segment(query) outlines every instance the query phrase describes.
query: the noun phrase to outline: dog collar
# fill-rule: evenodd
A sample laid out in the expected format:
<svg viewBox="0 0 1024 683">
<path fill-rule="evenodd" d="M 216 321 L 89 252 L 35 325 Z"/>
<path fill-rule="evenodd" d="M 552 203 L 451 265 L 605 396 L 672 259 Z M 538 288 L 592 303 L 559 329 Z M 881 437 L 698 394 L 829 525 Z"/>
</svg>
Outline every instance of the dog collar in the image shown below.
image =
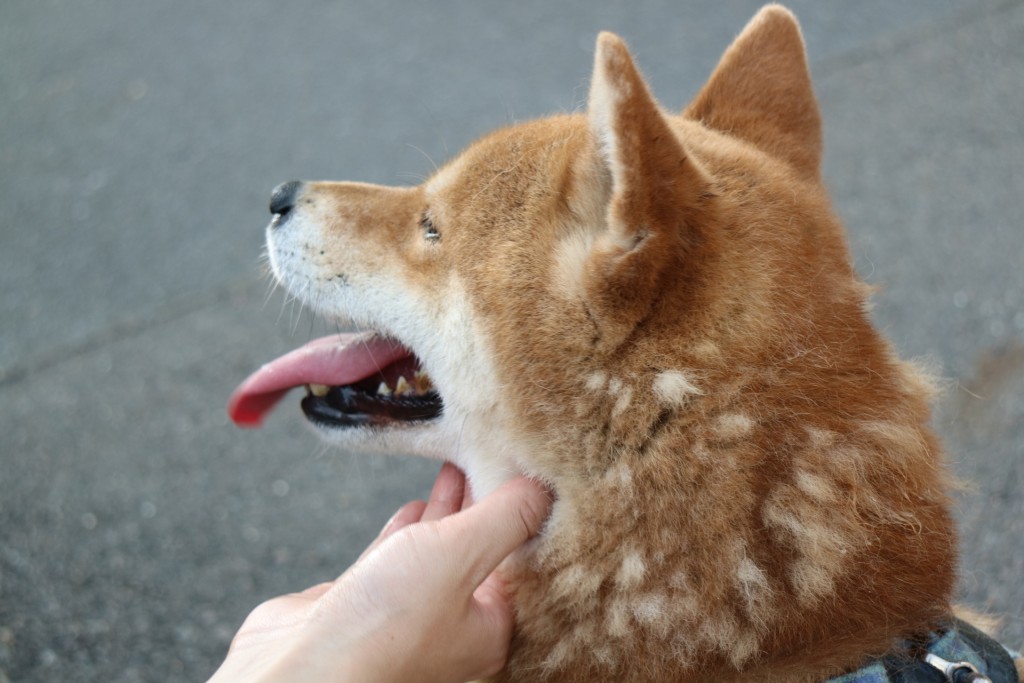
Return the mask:
<svg viewBox="0 0 1024 683">
<path fill-rule="evenodd" d="M 858 670 L 828 680 L 824 683 L 1020 683 L 1013 660 L 1020 656 L 964 621 L 957 619 L 950 627 L 932 635 L 924 649 L 912 643 L 903 643 L 899 653 L 872 661 Z"/>
</svg>

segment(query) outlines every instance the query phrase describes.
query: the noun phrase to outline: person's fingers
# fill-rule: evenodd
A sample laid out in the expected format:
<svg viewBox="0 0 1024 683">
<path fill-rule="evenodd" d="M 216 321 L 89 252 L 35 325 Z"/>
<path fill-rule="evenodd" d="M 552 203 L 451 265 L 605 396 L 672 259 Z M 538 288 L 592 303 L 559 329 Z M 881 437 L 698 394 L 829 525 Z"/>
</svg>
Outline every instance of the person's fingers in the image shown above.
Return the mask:
<svg viewBox="0 0 1024 683">
<path fill-rule="evenodd" d="M 443 518 L 458 510 L 467 488 L 464 475 L 458 468 L 446 462 L 441 468 L 430 495 L 429 501 L 425 502 L 420 500 L 409 502 L 397 511 L 387 523 L 378 536 L 360 556 L 360 560 L 375 549 L 386 539 L 401 529 L 413 523 Z"/>
<path fill-rule="evenodd" d="M 503 559 L 539 531 L 550 510 L 552 502 L 550 494 L 537 482 L 524 478 L 518 478 L 505 484 L 493 493 L 457 515 L 441 521 L 439 531 L 447 537 L 460 555 L 464 581 L 475 590 Z"/>
<path fill-rule="evenodd" d="M 477 653 L 473 679 L 484 678 L 495 674 L 503 668 L 507 659 L 509 644 L 513 635 L 514 621 L 512 606 L 504 585 L 497 574 L 491 574 L 474 592 L 468 620 L 462 636 L 468 641 L 467 646 Z"/>
<path fill-rule="evenodd" d="M 426 501 L 416 500 L 407 503 L 395 513 L 382 530 L 378 537 L 381 541 L 399 530 L 411 524 L 419 522 L 422 518 L 427 505 Z"/>
<path fill-rule="evenodd" d="M 407 503 L 395 513 L 385 525 L 375 540 L 364 550 L 356 561 L 357 563 L 373 551 L 386 539 L 401 529 L 421 520 L 427 503 L 421 499 Z"/>
<path fill-rule="evenodd" d="M 510 637 L 513 626 L 513 615 L 512 604 L 503 581 L 497 573 L 493 573 L 473 592 L 474 608 L 483 622 L 483 629 L 487 632 L 506 636 L 506 640 Z"/>
<path fill-rule="evenodd" d="M 442 519 L 460 510 L 466 487 L 465 475 L 455 466 L 450 463 L 444 463 L 437 477 L 421 519 L 421 521 L 430 521 Z"/>
<path fill-rule="evenodd" d="M 473 502 L 473 498 L 471 488 L 467 482 L 463 487 L 463 494 L 461 502 L 459 506 L 459 511 L 465 510 L 472 506 Z"/>
<path fill-rule="evenodd" d="M 328 581 L 316 585 L 306 589 L 296 594 L 298 597 L 305 598 L 312 600 L 316 600 L 317 599 L 326 592 L 334 585 L 334 581 Z"/>
</svg>

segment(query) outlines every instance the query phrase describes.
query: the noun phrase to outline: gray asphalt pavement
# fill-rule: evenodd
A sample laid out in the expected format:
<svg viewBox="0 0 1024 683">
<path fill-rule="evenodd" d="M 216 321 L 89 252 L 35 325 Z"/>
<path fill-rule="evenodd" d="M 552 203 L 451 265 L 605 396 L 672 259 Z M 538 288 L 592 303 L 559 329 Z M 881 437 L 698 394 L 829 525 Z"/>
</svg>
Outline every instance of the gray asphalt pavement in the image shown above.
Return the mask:
<svg viewBox="0 0 1024 683">
<path fill-rule="evenodd" d="M 583 105 L 596 31 L 614 29 L 627 39 L 663 104 L 681 107 L 696 92 L 725 47 L 761 3 L 745 1 L 400 2 L 201 0 L 7 0 L 0 14 L 0 579 L 0 681 L 200 681 L 214 671 L 243 616 L 261 600 L 333 577 L 349 564 L 397 506 L 426 492 L 437 466 L 403 458 L 357 458 L 320 447 L 291 400 L 259 432 L 240 431 L 228 423 L 222 406 L 236 382 L 265 360 L 318 334 L 323 326 L 269 291 L 259 262 L 269 189 L 291 177 L 413 183 L 478 135 L 498 125 Z M 958 497 L 963 543 L 961 599 L 1006 617 L 1005 640 L 1024 643 L 1024 0 L 799 1 L 790 4 L 803 22 L 826 124 L 826 174 L 862 274 L 881 289 L 874 314 L 904 355 L 927 358 L 945 385 L 934 419 L 957 473 L 974 484 Z"/>
</svg>

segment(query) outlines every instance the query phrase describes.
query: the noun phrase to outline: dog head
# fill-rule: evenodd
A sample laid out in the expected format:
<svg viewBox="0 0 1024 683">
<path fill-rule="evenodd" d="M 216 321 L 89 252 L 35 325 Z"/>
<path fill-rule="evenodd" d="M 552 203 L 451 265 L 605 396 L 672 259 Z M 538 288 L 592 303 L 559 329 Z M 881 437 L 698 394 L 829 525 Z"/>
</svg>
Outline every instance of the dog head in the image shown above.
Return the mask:
<svg viewBox="0 0 1024 683">
<path fill-rule="evenodd" d="M 556 116 L 506 128 L 481 139 L 417 188 L 332 182 L 292 182 L 275 190 L 266 241 L 274 274 L 290 293 L 324 315 L 366 329 L 369 334 L 320 340 L 260 370 L 235 393 L 230 410 L 238 423 L 256 423 L 288 387 L 312 385 L 303 408 L 327 439 L 351 450 L 414 453 L 454 461 L 467 471 L 476 492 L 486 492 L 520 471 L 557 483 L 561 472 L 593 467 L 590 457 L 633 434 L 648 433 L 661 415 L 704 391 L 699 378 L 716 368 L 769 364 L 811 353 L 842 357 L 851 324 L 864 327 L 862 293 L 820 182 L 821 129 L 799 31 L 789 12 L 773 6 L 761 12 L 734 43 L 695 100 L 678 116 L 658 105 L 621 39 L 606 33 L 598 38 L 587 114 Z M 566 440 L 589 443 L 600 436 L 604 443 L 565 451 Z"/>
</svg>

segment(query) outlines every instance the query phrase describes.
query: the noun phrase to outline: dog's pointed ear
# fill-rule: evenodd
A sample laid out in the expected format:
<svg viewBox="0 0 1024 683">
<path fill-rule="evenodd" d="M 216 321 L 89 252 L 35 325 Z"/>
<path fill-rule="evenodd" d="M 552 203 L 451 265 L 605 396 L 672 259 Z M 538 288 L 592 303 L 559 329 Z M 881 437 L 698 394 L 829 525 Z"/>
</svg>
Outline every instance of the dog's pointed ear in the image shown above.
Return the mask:
<svg viewBox="0 0 1024 683">
<path fill-rule="evenodd" d="M 609 226 L 625 239 L 636 240 L 646 229 L 641 225 L 659 205 L 667 209 L 688 205 L 702 182 L 702 178 L 652 95 L 622 39 L 611 33 L 603 32 L 598 36 L 588 104 L 590 127 L 596 139 L 600 153 L 611 175 L 612 201 L 609 210 Z"/>
<path fill-rule="evenodd" d="M 803 175 L 819 176 L 822 147 L 821 118 L 811 83 L 803 40 L 797 20 L 788 10 L 778 5 L 767 5 L 755 16 L 727 50 L 705 86 L 684 112 L 684 116 L 701 122 L 706 126 L 745 140 L 766 152 L 789 163 Z"/>
<path fill-rule="evenodd" d="M 602 341 L 614 347 L 646 315 L 667 269 L 677 263 L 688 239 L 687 226 L 692 224 L 708 184 L 702 172 L 689 156 L 668 119 L 651 94 L 622 39 L 606 31 L 598 36 L 588 106 L 588 118 L 600 160 L 610 177 L 610 199 L 606 208 L 607 229 L 598 237 L 591 252 L 586 275 L 587 297 L 602 326 Z"/>
</svg>

